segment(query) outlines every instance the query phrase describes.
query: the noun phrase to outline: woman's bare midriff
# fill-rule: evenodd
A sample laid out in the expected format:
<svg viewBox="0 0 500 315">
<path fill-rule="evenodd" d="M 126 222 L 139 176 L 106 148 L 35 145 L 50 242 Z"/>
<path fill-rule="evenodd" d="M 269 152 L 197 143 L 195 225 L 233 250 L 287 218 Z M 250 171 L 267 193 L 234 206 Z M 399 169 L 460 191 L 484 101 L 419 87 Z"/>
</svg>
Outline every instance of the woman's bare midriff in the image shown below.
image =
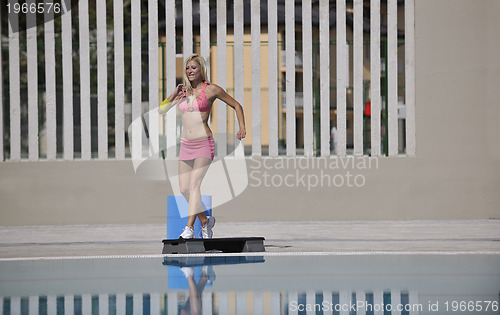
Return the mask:
<svg viewBox="0 0 500 315">
<path fill-rule="evenodd" d="M 183 130 L 182 131 L 181 137 L 187 140 L 193 140 L 205 138 L 212 136 L 212 133 L 208 123 L 209 112 L 184 112 L 182 115 Z"/>
</svg>

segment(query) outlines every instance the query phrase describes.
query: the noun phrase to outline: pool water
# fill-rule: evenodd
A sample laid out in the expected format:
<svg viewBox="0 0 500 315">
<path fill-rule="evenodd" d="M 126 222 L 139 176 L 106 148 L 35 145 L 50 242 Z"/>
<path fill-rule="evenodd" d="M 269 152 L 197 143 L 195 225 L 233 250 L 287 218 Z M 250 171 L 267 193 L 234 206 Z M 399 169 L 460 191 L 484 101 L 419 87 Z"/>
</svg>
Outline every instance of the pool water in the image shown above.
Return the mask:
<svg viewBox="0 0 500 315">
<path fill-rule="evenodd" d="M 426 255 L 356 254 L 334 255 L 293 254 L 233 255 L 216 254 L 208 256 L 192 255 L 64 259 L 0 260 L 0 314 L 350 314 L 499 314 L 500 280 L 500 255 Z"/>
</svg>

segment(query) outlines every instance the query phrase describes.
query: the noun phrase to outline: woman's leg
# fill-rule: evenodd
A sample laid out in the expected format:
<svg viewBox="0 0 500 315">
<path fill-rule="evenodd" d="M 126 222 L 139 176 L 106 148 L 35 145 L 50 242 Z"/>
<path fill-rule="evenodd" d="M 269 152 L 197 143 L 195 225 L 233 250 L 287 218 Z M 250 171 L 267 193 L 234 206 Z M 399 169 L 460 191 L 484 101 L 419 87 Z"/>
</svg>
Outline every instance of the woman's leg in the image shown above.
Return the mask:
<svg viewBox="0 0 500 315">
<path fill-rule="evenodd" d="M 185 198 L 189 205 L 190 193 L 190 180 L 193 169 L 194 164 L 194 160 L 179 160 L 179 188 L 181 193 Z M 187 226 L 194 228 L 194 222 L 197 216 L 188 217 L 188 222 Z"/>
<path fill-rule="evenodd" d="M 194 276 L 190 276 L 188 279 L 189 293 L 190 306 L 191 314 L 201 314 L 202 309 L 201 308 L 201 295 L 198 290 L 198 287 L 194 279 Z"/>
<path fill-rule="evenodd" d="M 204 212 L 201 208 L 201 184 L 204 177 L 212 161 L 207 158 L 196 158 L 194 161 L 193 169 L 191 173 L 189 184 L 189 212 L 188 224 L 192 222 L 193 226 L 196 216 L 200 219 L 202 226 L 207 223 L 207 218 Z"/>
</svg>

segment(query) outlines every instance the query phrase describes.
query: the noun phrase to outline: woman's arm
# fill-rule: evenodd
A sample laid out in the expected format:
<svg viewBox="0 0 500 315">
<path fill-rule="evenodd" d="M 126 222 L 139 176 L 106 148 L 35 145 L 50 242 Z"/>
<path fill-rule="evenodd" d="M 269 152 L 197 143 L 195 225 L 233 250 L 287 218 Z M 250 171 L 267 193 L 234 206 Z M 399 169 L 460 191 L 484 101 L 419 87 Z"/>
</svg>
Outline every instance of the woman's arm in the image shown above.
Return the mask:
<svg viewBox="0 0 500 315">
<path fill-rule="evenodd" d="M 181 96 L 185 91 L 185 90 L 182 84 L 179 84 L 171 95 L 164 100 L 160 105 L 158 110 L 159 114 L 163 114 L 167 112 L 173 107 L 175 107 L 178 102 L 180 98 L 178 97 Z"/>
<path fill-rule="evenodd" d="M 236 100 L 226 93 L 223 89 L 213 83 L 211 86 L 213 90 L 216 97 L 217 98 L 224 102 L 235 110 L 239 125 L 239 130 L 237 134 L 238 139 L 242 139 L 246 136 L 246 132 L 244 115 L 243 108 Z"/>
</svg>

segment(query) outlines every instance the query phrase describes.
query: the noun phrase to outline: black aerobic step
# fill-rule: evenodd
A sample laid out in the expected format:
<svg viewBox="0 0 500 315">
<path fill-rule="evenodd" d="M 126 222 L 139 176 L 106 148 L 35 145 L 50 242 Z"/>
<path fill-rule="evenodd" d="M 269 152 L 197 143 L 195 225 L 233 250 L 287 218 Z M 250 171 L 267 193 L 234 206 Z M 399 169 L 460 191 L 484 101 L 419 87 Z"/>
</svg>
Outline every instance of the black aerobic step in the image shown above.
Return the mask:
<svg viewBox="0 0 500 315">
<path fill-rule="evenodd" d="M 196 253 L 217 252 L 229 253 L 252 252 L 265 252 L 264 243 L 264 237 L 250 237 L 248 238 L 223 238 L 201 239 L 171 239 L 163 240 L 163 245 L 164 243 L 162 254 L 185 254 Z"/>
</svg>

